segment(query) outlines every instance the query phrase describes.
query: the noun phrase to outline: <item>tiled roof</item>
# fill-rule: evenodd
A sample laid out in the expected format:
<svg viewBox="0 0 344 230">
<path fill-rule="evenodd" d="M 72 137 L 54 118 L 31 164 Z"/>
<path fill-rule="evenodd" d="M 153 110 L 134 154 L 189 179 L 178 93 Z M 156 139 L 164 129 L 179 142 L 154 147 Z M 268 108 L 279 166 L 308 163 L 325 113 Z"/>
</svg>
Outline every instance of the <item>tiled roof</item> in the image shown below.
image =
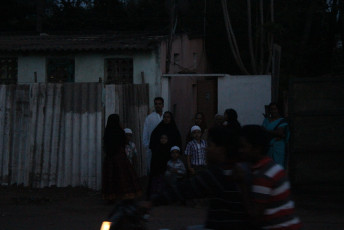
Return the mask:
<svg viewBox="0 0 344 230">
<path fill-rule="evenodd" d="M 44 51 L 101 51 L 124 50 L 151 50 L 165 37 L 162 35 L 157 36 L 132 34 L 117 34 L 98 35 L 38 35 L 24 36 L 14 35 L 8 36 L 0 35 L 0 51 L 5 52 L 21 52 Z"/>
</svg>

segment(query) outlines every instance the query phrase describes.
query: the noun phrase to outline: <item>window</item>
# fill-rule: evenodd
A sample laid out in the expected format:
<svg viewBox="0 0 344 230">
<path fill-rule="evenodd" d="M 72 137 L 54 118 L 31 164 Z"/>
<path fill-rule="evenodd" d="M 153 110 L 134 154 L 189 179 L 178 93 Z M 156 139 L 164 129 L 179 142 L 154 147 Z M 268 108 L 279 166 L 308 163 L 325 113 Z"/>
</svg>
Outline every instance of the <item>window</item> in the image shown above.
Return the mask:
<svg viewBox="0 0 344 230">
<path fill-rule="evenodd" d="M 0 83 L 5 84 L 9 84 L 14 83 L 14 85 L 17 81 L 18 65 L 17 58 L 0 58 Z"/>
<path fill-rule="evenodd" d="M 106 82 L 112 84 L 132 84 L 133 82 L 133 60 L 130 58 L 113 58 L 109 59 L 106 59 Z"/>
<path fill-rule="evenodd" d="M 74 80 L 75 62 L 73 58 L 48 58 L 47 61 L 47 81 L 50 82 L 56 83 L 67 82 L 74 82 Z"/>
</svg>

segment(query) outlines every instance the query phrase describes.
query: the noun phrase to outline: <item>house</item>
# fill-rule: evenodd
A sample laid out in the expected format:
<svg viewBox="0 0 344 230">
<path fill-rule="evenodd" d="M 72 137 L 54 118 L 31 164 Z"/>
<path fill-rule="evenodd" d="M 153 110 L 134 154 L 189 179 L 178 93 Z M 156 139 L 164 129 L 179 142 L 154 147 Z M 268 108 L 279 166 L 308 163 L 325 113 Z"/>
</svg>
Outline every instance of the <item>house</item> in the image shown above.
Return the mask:
<svg viewBox="0 0 344 230">
<path fill-rule="evenodd" d="M 50 35 L 46 34 L 27 36 L 0 36 L 0 83 L 4 84 L 15 83 L 19 84 L 32 83 L 81 82 L 103 82 L 111 84 L 149 84 L 150 106 L 154 97 L 161 95 L 161 74 L 182 72 L 195 73 L 205 73 L 207 69 L 203 39 L 199 37 L 191 36 L 184 34 L 174 36 L 170 40 L 170 36 L 145 33 L 127 33 L 112 33 L 96 35 Z"/>
<path fill-rule="evenodd" d="M 131 33 L 115 33 L 102 35 L 76 35 L 0 36 L 0 147 L 1 151 L 0 156 L 0 185 L 20 185 L 38 187 L 55 186 L 59 187 L 74 186 L 83 186 L 99 190 L 101 185 L 102 139 L 106 117 L 112 113 L 119 113 L 124 125 L 133 129 L 135 142 L 139 151 L 137 173 L 144 176 L 147 171 L 141 143 L 141 136 L 144 120 L 153 104 L 153 97 L 162 95 L 162 74 L 171 73 L 186 72 L 193 73 L 205 72 L 206 62 L 203 42 L 201 38 L 193 37 L 183 34 L 169 39 L 169 36 Z"/>
<path fill-rule="evenodd" d="M 0 149 L 4 150 L 0 153 L 0 184 L 5 185 L 15 184 L 36 187 L 56 186 L 60 187 L 71 186 L 84 186 L 95 189 L 101 189 L 102 136 L 107 116 L 112 113 L 119 113 L 124 125 L 133 129 L 135 142 L 141 153 L 138 160 L 138 173 L 143 176 L 147 172 L 144 153 L 141 143 L 141 135 L 145 117 L 153 107 L 153 99 L 157 96 L 165 97 L 165 109 L 173 112 L 182 136 L 187 133 L 195 112 L 199 111 L 204 112 L 210 127 L 215 113 L 222 113 L 227 108 L 235 108 L 238 112 L 240 123 L 260 123 L 261 115 L 264 111 L 264 105 L 270 101 L 271 89 L 271 76 L 233 76 L 226 74 L 209 74 L 203 38 L 185 34 L 170 36 L 147 33 L 113 33 L 97 35 L 64 35 L 0 36 Z"/>
</svg>

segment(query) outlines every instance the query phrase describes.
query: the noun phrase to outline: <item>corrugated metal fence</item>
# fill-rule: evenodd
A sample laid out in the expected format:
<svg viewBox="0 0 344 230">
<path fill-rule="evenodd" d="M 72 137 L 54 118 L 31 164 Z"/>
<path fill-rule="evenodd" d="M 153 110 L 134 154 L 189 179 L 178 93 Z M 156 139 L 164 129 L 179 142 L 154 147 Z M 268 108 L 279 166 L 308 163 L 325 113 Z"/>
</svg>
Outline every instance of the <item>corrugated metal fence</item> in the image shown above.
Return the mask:
<svg viewBox="0 0 344 230">
<path fill-rule="evenodd" d="M 138 155 L 136 164 L 137 166 L 136 170 L 139 176 L 146 175 L 147 171 L 146 166 L 146 161 L 145 152 L 141 143 L 142 141 L 142 135 L 144 122 L 147 115 L 149 111 L 149 99 L 148 95 L 149 91 L 148 84 L 144 84 L 132 85 L 127 84 L 125 85 L 106 85 L 105 90 L 105 117 L 107 118 L 110 114 L 115 113 L 119 114 L 122 123 L 124 128 L 128 128 L 132 129 L 133 133 L 133 140 L 139 153 Z"/>
<path fill-rule="evenodd" d="M 139 128 L 135 130 L 138 136 L 136 140 L 140 149 L 141 120 L 140 115 L 133 109 L 127 109 L 122 100 L 136 96 L 148 99 L 148 91 L 143 90 L 141 95 L 135 94 L 148 87 L 146 85 L 138 86 L 124 86 L 104 85 L 100 83 L 82 83 L 48 84 L 37 84 L 13 85 L 0 85 L 0 181 L 2 185 L 21 184 L 25 186 L 39 187 L 54 186 L 62 187 L 69 186 L 83 186 L 94 189 L 101 189 L 102 140 L 105 114 L 121 111 L 127 111 L 134 114 L 126 119 L 131 121 L 135 120 L 134 126 Z M 131 90 L 129 97 L 122 94 L 121 89 L 126 87 Z M 143 118 L 147 113 L 148 107 L 146 103 L 146 111 L 143 105 L 136 107 L 141 109 Z M 140 168 L 139 173 L 145 170 Z M 146 165 L 140 161 L 140 165 Z"/>
</svg>

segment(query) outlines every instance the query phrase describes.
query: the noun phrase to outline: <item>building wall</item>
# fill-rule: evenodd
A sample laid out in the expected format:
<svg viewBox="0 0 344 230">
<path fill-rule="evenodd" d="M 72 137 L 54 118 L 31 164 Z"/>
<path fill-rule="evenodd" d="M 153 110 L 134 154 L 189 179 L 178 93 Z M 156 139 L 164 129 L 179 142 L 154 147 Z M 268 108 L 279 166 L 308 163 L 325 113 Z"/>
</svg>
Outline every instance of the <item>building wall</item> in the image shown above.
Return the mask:
<svg viewBox="0 0 344 230">
<path fill-rule="evenodd" d="M 163 41 L 161 45 L 160 55 L 161 55 L 160 63 L 161 67 L 162 74 L 170 74 L 183 72 L 192 73 L 207 73 L 207 65 L 206 52 L 205 54 L 203 39 L 201 38 L 195 38 L 191 39 L 186 35 L 181 35 L 175 37 L 172 44 L 170 69 L 167 72 L 166 65 L 167 45 L 167 41 Z M 174 55 L 178 53 L 180 55 Z"/>
<path fill-rule="evenodd" d="M 49 186 L 65 187 L 70 186 L 83 186 L 94 189 L 101 190 L 101 168 L 102 156 L 103 114 L 102 96 L 104 91 L 103 84 L 95 83 L 71 84 L 41 84 L 0 85 L 0 150 L 0 185 L 18 185 L 31 186 L 35 188 L 41 188 Z"/>
<path fill-rule="evenodd" d="M 154 106 L 154 101 L 153 103 L 154 98 L 161 95 L 161 75 L 160 64 L 158 55 L 158 52 L 153 51 L 149 53 L 141 53 L 134 56 L 134 84 L 143 84 L 141 83 L 149 84 L 149 106 L 151 112 Z M 144 76 L 144 81 L 142 78 L 142 71 Z"/>
<path fill-rule="evenodd" d="M 83 55 L 85 54 L 80 54 L 75 56 L 75 82 L 98 82 L 99 78 L 104 79 L 104 70 L 105 65 L 104 62 L 104 58 L 102 54 L 91 54 Z"/>
<path fill-rule="evenodd" d="M 104 54 L 100 53 L 94 54 L 79 54 L 75 55 L 75 82 L 98 82 L 100 78 L 104 81 L 105 73 L 105 58 L 133 58 L 133 84 L 140 84 L 144 83 L 149 84 L 149 95 L 150 107 L 153 107 L 153 98 L 161 95 L 160 79 L 161 75 L 159 58 L 156 51 L 150 51 L 148 52 L 143 52 L 131 53 L 127 55 L 123 54 Z M 37 75 L 37 82 L 46 82 L 46 56 L 31 55 L 29 56 L 18 56 L 18 84 L 31 83 L 35 81 L 35 71 Z M 144 80 L 142 77 L 142 72 L 144 76 Z"/>
<path fill-rule="evenodd" d="M 45 82 L 46 76 L 46 64 L 45 57 L 36 55 L 32 56 L 28 56 L 19 56 L 18 59 L 18 83 L 30 83 L 35 82 L 35 71 L 37 75 L 37 82 Z"/>
<path fill-rule="evenodd" d="M 265 113 L 265 106 L 271 102 L 271 75 L 240 75 L 236 76 L 226 75 L 223 77 L 218 77 L 218 112 L 222 115 L 227 108 L 232 108 L 236 110 L 238 114 L 238 118 L 239 122 L 243 125 L 248 124 L 262 124 L 264 118 L 262 114 Z"/>
</svg>

